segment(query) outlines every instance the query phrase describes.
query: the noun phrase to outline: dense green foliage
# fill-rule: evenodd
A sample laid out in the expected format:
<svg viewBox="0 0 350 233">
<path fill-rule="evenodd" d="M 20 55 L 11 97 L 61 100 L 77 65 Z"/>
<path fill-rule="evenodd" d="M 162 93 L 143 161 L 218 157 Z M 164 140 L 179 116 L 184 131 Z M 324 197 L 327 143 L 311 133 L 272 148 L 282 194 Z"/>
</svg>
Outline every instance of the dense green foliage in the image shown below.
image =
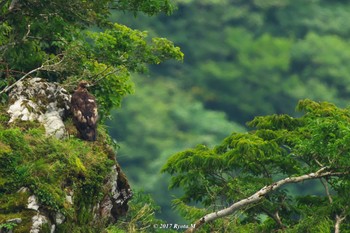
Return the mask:
<svg viewBox="0 0 350 233">
<path fill-rule="evenodd" d="M 32 216 L 38 213 L 27 208 L 28 197 L 33 194 L 37 197 L 41 210 L 59 212 L 65 217 L 64 223 L 56 226 L 55 232 L 74 232 L 78 233 L 99 232 L 119 233 L 130 232 L 162 232 L 155 225 L 164 223 L 155 217 L 155 213 L 159 211 L 159 207 L 154 202 L 151 197 L 140 192 L 135 192 L 132 200 L 129 204 L 129 212 L 113 225 L 108 226 L 106 219 L 95 219 L 91 208 L 103 199 L 109 192 L 107 180 L 110 174 L 111 168 L 115 163 L 115 151 L 110 147 L 111 143 L 110 139 L 103 128 L 99 128 L 99 138 L 96 143 L 84 142 L 74 137 L 63 140 L 47 137 L 43 128 L 37 123 L 25 122 L 18 122 L 10 127 L 6 125 L 8 117 L 1 112 L 0 120 L 0 230 L 12 229 L 16 232 L 29 232 L 32 224 Z M 5 221 L 13 218 L 19 218 L 23 221 L 19 224 Z M 68 202 L 66 196 L 73 195 L 74 204 Z M 42 232 L 50 232 L 49 226 L 42 226 Z M 66 127 L 73 127 L 68 120 Z M 28 191 L 23 190 L 28 187 Z"/>
<path fill-rule="evenodd" d="M 203 232 L 213 231 L 222 232 L 249 232 L 248 229 L 258 232 L 270 232 L 280 230 L 284 232 L 327 232 L 334 231 L 335 216 L 348 216 L 350 212 L 348 204 L 350 190 L 348 173 L 350 166 L 349 154 L 350 126 L 350 111 L 325 102 L 319 103 L 307 100 L 298 103 L 298 109 L 304 113 L 300 118 L 294 118 L 287 115 L 274 115 L 256 118 L 248 124 L 255 129 L 247 133 L 234 133 L 229 136 L 221 143 L 212 149 L 202 145 L 176 154 L 169 159 L 162 171 L 172 174 L 171 188 L 180 187 L 184 190 L 184 194 L 174 202 L 178 209 L 189 219 L 194 220 L 200 217 L 203 213 L 221 209 L 235 202 L 248 197 L 266 185 L 285 177 L 292 177 L 315 172 L 324 167 L 329 171 L 335 172 L 343 175 L 319 179 L 324 185 L 324 194 L 316 195 L 311 191 L 305 195 L 289 192 L 284 188 L 270 193 L 259 203 L 246 207 L 240 212 L 207 226 Z M 203 209 L 191 208 L 185 205 L 192 202 L 202 203 Z M 341 229 L 349 229 L 350 223 L 347 217 L 342 223 Z"/>
<path fill-rule="evenodd" d="M 170 213 L 169 194 L 165 192 L 168 178 L 172 176 L 171 188 L 180 188 L 180 198 L 174 201 L 177 208 L 190 222 L 211 211 L 220 209 L 248 196 L 264 186 L 282 178 L 312 172 L 325 165 L 330 171 L 348 171 L 348 131 L 349 111 L 330 104 L 302 100 L 297 107 L 305 114 L 292 112 L 299 99 L 307 98 L 332 102 L 343 108 L 350 101 L 349 24 L 350 4 L 342 0 L 329 1 L 323 0 L 256 0 L 252 1 L 234 0 L 177 0 L 178 10 L 169 18 L 175 7 L 168 0 L 74 1 L 20 1 L 0 0 L 0 99 L 4 104 L 8 96 L 1 91 L 32 70 L 37 69 L 32 75 L 60 82 L 71 92 L 79 80 L 87 78 L 93 85 L 91 90 L 97 97 L 102 118 L 107 117 L 112 109 L 120 106 L 124 96 L 135 91 L 131 73 L 146 71 L 151 63 L 151 79 L 137 80 L 137 95 L 123 101 L 123 109 L 114 111 L 115 120 L 109 122 L 109 130 L 120 145 L 118 158 L 134 186 L 151 193 L 162 208 L 160 215 L 170 222 L 179 221 Z M 69 175 L 56 173 L 65 161 L 72 174 L 93 179 L 83 188 L 91 188 L 94 195 L 99 193 L 99 187 L 93 177 L 105 173 L 102 166 L 82 162 L 80 151 L 66 151 L 74 146 L 87 153 L 97 149 L 93 146 L 82 147 L 81 142 L 74 139 L 61 142 L 43 138 L 41 130 L 18 126 L 11 128 L 3 126 L 0 130 L 0 155 L 11 160 L 1 161 L 0 191 L 8 194 L 0 202 L 2 208 L 17 210 L 23 206 L 27 196 L 11 192 L 27 182 L 43 203 L 53 210 L 68 211 L 69 216 L 79 216 L 75 223 L 66 227 L 82 230 L 91 217 L 68 208 L 62 201 L 62 190 L 50 185 L 67 180 Z M 328 232 L 334 228 L 336 217 L 345 218 L 341 225 L 342 231 L 348 231 L 348 177 L 322 179 L 317 191 L 310 189 L 292 193 L 288 187 L 269 194 L 262 202 L 208 225 L 203 231 L 266 232 L 276 231 L 297 232 Z M 130 207 L 130 214 L 117 225 L 108 227 L 108 232 L 157 231 L 149 226 L 160 223 L 153 215 L 158 209 L 149 197 L 139 194 Z M 255 118 L 249 125 L 254 131 L 239 133 L 244 129 L 226 118 L 243 124 L 255 116 L 285 112 L 290 115 L 273 115 Z M 189 147 L 195 148 L 178 153 L 169 159 L 163 171 L 170 174 L 159 175 L 160 168 L 170 155 Z M 38 158 L 44 146 L 34 147 L 38 143 L 43 143 L 52 158 Z M 157 66 L 163 61 L 184 58 L 184 64 L 170 62 Z M 179 48 L 161 36 L 168 36 L 186 54 L 185 58 Z M 15 226 L 2 220 L 0 226 L 9 229 Z M 84 167 L 92 165 L 93 172 L 88 174 Z M 194 202 L 200 203 L 203 208 L 189 206 Z M 43 178 L 43 184 L 36 182 L 35 177 Z M 323 185 L 331 190 L 327 197 L 327 189 L 320 191 Z M 55 178 L 42 171 L 53 171 Z M 212 147 L 229 134 L 219 146 Z"/>
<path fill-rule="evenodd" d="M 173 223 L 176 218 L 170 204 L 172 193 L 167 191 L 167 187 L 169 182 L 169 176 L 160 174 L 161 167 L 166 162 L 170 155 L 178 151 L 195 145 L 201 143 L 213 146 L 233 131 L 243 131 L 244 129 L 238 125 L 227 121 L 225 114 L 221 112 L 209 111 L 204 109 L 203 105 L 178 87 L 175 82 L 168 80 L 153 80 L 133 77 L 136 80 L 137 92 L 134 96 L 127 97 L 123 103 L 123 108 L 112 113 L 116 117 L 108 122 L 110 135 L 117 139 L 120 148 L 118 151 L 118 160 L 122 166 L 126 168 L 125 171 L 131 184 L 151 194 L 156 199 L 158 204 L 163 207 L 159 216 Z"/>
<path fill-rule="evenodd" d="M 67 232 L 67 228 L 72 232 L 100 232 L 104 223 L 93 224 L 93 214 L 89 209 L 103 198 L 108 190 L 104 189 L 105 181 L 109 174 L 114 161 L 114 152 L 110 145 L 109 138 L 101 128 L 99 142 L 94 144 L 88 143 L 75 138 L 61 140 L 46 137 L 44 128 L 37 123 L 18 123 L 10 127 L 6 125 L 8 119 L 1 113 L 0 139 L 0 224 L 11 218 L 21 218 L 22 222 L 14 232 L 28 232 L 31 225 L 31 218 L 35 211 L 26 208 L 30 193 L 36 196 L 43 209 L 60 213 L 64 215 L 66 219 L 65 223 L 60 225 L 55 229 L 59 232 Z M 71 195 L 70 191 L 74 191 L 74 206 L 66 200 L 66 195 Z M 18 192 L 22 188 L 27 188 L 31 192 Z"/>
<path fill-rule="evenodd" d="M 130 208 L 126 217 L 124 218 L 116 225 L 111 226 L 106 229 L 107 233 L 126 233 L 135 232 L 160 233 L 165 231 L 161 228 L 162 224 L 166 224 L 164 221 L 160 220 L 155 217 L 155 213 L 160 212 L 160 207 L 156 205 L 156 204 L 152 197 L 148 195 L 143 192 L 136 192 L 133 197 L 132 201 L 130 203 Z M 177 231 L 171 229 L 167 229 L 166 232 L 173 233 Z"/>
<path fill-rule="evenodd" d="M 150 17 L 141 14 L 133 17 L 113 11 L 112 18 L 131 27 L 146 30 L 153 36 L 166 36 L 180 46 L 185 55 L 183 64 L 172 62 L 150 67 L 152 80 L 148 79 L 137 87 L 138 100 L 132 106 L 127 99 L 122 110 L 115 112 L 115 121 L 109 125 L 116 128 L 123 124 L 123 129 L 111 134 L 122 144 L 120 160 L 126 168 L 135 166 L 136 162 L 146 166 L 157 158 L 169 156 L 166 147 L 168 141 L 179 142 L 175 135 L 158 145 L 156 150 L 141 143 L 139 123 L 135 124 L 135 109 L 142 109 L 145 102 L 157 107 L 151 94 L 141 89 L 151 89 L 156 80 L 170 79 L 183 91 L 193 99 L 200 101 L 204 108 L 224 111 L 230 120 L 243 124 L 257 116 L 278 113 L 286 113 L 292 116 L 299 116 L 293 111 L 298 100 L 306 98 L 332 102 L 341 107 L 347 106 L 350 101 L 349 82 L 350 82 L 349 45 L 350 28 L 348 24 L 350 4 L 346 1 L 338 0 L 334 1 L 318 0 L 313 1 L 295 0 L 256 0 L 252 1 L 232 0 L 176 0 L 178 9 L 170 16 L 161 15 Z M 323 186 L 318 182 L 309 182 L 307 186 L 298 185 L 292 188 L 296 192 L 307 192 L 307 189 L 317 189 L 318 194 Z M 133 178 L 138 186 L 146 184 L 152 174 Z M 168 135 L 169 131 L 164 126 L 162 135 Z M 186 133 L 196 131 L 195 127 L 190 127 Z M 130 160 L 129 158 L 140 157 L 144 155 L 140 160 Z M 125 131 L 124 128 L 137 128 L 139 129 Z M 159 175 L 155 174 L 152 180 L 156 180 Z M 143 174 L 140 170 L 133 174 Z M 217 143 L 213 140 L 208 146 Z M 159 128 L 152 130 L 159 133 Z M 140 139 L 132 141 L 132 137 Z"/>
<path fill-rule="evenodd" d="M 181 60 L 183 56 L 179 48 L 174 46 L 173 43 L 163 38 L 147 39 L 147 33 L 134 30 L 119 24 L 114 24 L 108 20 L 109 10 L 114 9 L 136 12 L 141 11 L 151 15 L 160 12 L 171 13 L 172 7 L 168 0 L 136 1 L 119 1 L 103 0 L 91 2 L 78 0 L 67 3 L 62 1 L 11 1 L 17 2 L 13 8 L 10 7 L 10 1 L 3 0 L 0 5 L 0 10 L 3 14 L 0 18 L 0 90 L 9 85 L 29 71 L 39 68 L 35 74 L 47 79 L 64 83 L 70 91 L 74 88 L 78 80 L 85 79 L 90 81 L 94 86 L 93 91 L 99 102 L 101 116 L 108 116 L 112 107 L 119 107 L 121 99 L 133 90 L 130 78 L 130 72 L 146 70 L 145 64 L 158 64 L 163 61 L 174 58 Z M 103 32 L 94 32 L 88 29 L 93 26 L 98 27 Z"/>
<path fill-rule="evenodd" d="M 117 20 L 133 27 L 150 29 L 153 35 L 165 35 L 181 47 L 186 56 L 183 64 L 168 63 L 151 70 L 157 76 L 177 79 L 181 86 L 204 103 L 206 107 L 226 112 L 230 119 L 243 124 L 256 116 L 277 113 L 285 113 L 294 114 L 293 109 L 299 99 L 307 98 L 324 101 L 330 101 L 344 107 L 349 101 L 350 92 L 348 87 L 350 82 L 349 73 L 349 43 L 350 29 L 346 22 L 350 16 L 350 5 L 347 1 L 337 0 L 332 2 L 324 0 L 309 1 L 299 0 L 284 0 L 280 1 L 270 0 L 246 1 L 237 0 L 229 1 L 177 0 L 178 10 L 168 17 L 160 16 L 153 18 L 141 15 L 135 19 L 122 15 Z"/>
<path fill-rule="evenodd" d="M 119 1 L 108 0 L 88 1 L 75 0 L 67 2 L 58 0 L 50 1 L 21 1 L 1 0 L 0 5 L 0 101 L 5 104 L 12 84 L 22 78 L 35 76 L 60 83 L 69 91 L 73 90 L 81 79 L 89 80 L 92 85 L 91 92 L 97 97 L 101 122 L 108 116 L 112 108 L 120 107 L 122 98 L 133 91 L 132 72 L 145 72 L 148 64 L 158 64 L 169 59 L 183 60 L 183 53 L 172 42 L 164 38 L 155 37 L 149 38 L 147 32 L 135 30 L 110 20 L 110 10 L 118 10 L 136 15 L 142 12 L 148 15 L 154 15 L 160 13 L 170 14 L 174 8 L 169 0 Z M 1 208 L 0 228 L 12 229 L 14 224 L 5 222 L 10 218 L 19 217 L 24 221 L 23 229 L 17 227 L 15 231 L 27 232 L 31 220 L 20 212 L 24 207 L 29 195 L 13 194 L 22 186 L 28 187 L 31 193 L 35 194 L 46 209 L 62 212 L 66 217 L 67 221 L 56 229 L 61 232 L 100 232 L 104 226 L 92 222 L 92 213 L 88 212 L 89 208 L 99 200 L 104 190 L 103 184 L 112 164 L 114 153 L 104 151 L 113 143 L 101 132 L 98 144 L 88 144 L 74 138 L 61 141 L 45 137 L 44 132 L 38 125 L 20 127 L 3 124 L 0 128 L 0 154 L 2 159 L 0 165 L 0 198 Z M 62 184 L 73 185 L 78 192 L 74 194 L 77 200 L 74 206 L 67 206 L 64 197 L 65 190 L 61 190 Z M 157 209 L 152 206 L 145 210 L 146 217 L 137 220 L 132 229 L 138 232 L 140 222 L 147 227 L 150 221 L 160 221 L 150 217 Z M 114 229 L 125 229 L 128 233 L 132 226 L 127 223 Z M 139 198 L 141 203 L 136 202 L 135 206 L 144 204 L 150 200 Z M 136 220 L 139 212 L 131 204 Z M 125 218 L 131 221 L 132 217 L 128 216 Z"/>
</svg>

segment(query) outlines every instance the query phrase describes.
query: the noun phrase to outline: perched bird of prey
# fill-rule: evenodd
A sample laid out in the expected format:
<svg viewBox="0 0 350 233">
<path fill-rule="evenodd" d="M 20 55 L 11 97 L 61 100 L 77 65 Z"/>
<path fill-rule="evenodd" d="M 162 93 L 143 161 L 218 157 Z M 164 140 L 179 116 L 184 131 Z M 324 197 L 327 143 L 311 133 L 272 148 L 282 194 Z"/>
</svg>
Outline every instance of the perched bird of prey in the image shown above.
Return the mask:
<svg viewBox="0 0 350 233">
<path fill-rule="evenodd" d="M 87 81 L 81 81 L 78 85 L 78 87 L 72 96 L 71 101 L 71 108 L 73 115 L 73 122 L 77 129 L 79 133 L 78 137 L 84 140 L 91 141 L 96 141 L 96 132 L 98 116 L 97 106 L 95 97 L 88 92 L 87 88 L 89 85 Z"/>
</svg>

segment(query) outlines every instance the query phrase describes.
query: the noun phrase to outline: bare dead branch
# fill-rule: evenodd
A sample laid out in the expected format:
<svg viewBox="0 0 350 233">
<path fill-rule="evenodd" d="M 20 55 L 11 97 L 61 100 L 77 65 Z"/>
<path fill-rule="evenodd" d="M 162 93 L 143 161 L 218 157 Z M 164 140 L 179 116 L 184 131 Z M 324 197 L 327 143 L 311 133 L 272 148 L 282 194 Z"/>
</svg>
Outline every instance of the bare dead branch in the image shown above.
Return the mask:
<svg viewBox="0 0 350 233">
<path fill-rule="evenodd" d="M 36 72 L 40 70 L 46 70 L 50 68 L 54 67 L 60 64 L 63 60 L 63 57 L 61 60 L 56 63 L 52 64 L 47 64 L 49 65 L 42 64 L 41 66 L 34 69 L 30 71 L 24 75 L 14 83 L 11 85 L 4 88 L 0 93 L 1 94 L 5 93 L 12 89 L 15 85 L 27 77 L 31 75 L 31 74 Z M 48 60 L 46 63 L 49 62 Z"/>
<path fill-rule="evenodd" d="M 4 88 L 0 93 L 1 94 L 6 92 L 13 88 L 17 83 L 21 81 L 28 76 L 33 73 L 42 69 L 43 67 L 43 65 L 41 65 L 41 66 L 37 68 L 32 70 L 27 73 L 14 83 L 11 85 Z"/>
<path fill-rule="evenodd" d="M 277 222 L 281 229 L 285 228 L 284 227 L 284 226 L 279 215 L 279 213 L 277 210 L 274 214 L 274 220 Z"/>
<path fill-rule="evenodd" d="M 192 233 L 197 231 L 200 227 L 204 225 L 204 224 L 229 215 L 251 204 L 256 203 L 263 199 L 267 194 L 279 188 L 284 185 L 291 183 L 298 183 L 307 180 L 322 178 L 324 177 L 337 176 L 348 174 L 348 172 L 336 172 L 326 171 L 328 167 L 323 167 L 316 172 L 296 177 L 289 177 L 278 181 L 264 187 L 249 197 L 241 200 L 224 209 L 214 212 L 208 214 L 197 220 L 193 227 L 188 228 L 184 233 Z"/>
<path fill-rule="evenodd" d="M 315 161 L 320 167 L 324 167 L 323 166 L 316 158 Z"/>
</svg>

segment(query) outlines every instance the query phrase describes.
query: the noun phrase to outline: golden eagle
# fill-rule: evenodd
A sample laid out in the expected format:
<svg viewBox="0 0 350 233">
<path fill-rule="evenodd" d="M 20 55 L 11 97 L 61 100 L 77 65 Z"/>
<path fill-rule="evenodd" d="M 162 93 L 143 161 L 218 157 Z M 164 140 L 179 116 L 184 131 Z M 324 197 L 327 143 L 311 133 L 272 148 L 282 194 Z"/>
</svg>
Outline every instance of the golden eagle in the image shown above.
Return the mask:
<svg viewBox="0 0 350 233">
<path fill-rule="evenodd" d="M 88 92 L 87 88 L 89 85 L 87 81 L 82 81 L 78 85 L 78 87 L 75 91 L 71 99 L 71 107 L 73 115 L 73 123 L 76 127 L 79 133 L 79 138 L 89 141 L 96 141 L 96 131 L 98 116 L 97 106 L 95 97 Z"/>
</svg>

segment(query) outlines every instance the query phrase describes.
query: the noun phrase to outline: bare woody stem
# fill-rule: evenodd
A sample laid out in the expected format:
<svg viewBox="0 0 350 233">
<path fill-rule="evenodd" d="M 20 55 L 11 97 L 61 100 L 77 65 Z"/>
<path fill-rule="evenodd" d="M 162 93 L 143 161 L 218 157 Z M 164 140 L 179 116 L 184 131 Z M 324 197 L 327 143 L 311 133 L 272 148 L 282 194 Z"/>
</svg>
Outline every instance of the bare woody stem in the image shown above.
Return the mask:
<svg viewBox="0 0 350 233">
<path fill-rule="evenodd" d="M 12 85 L 8 86 L 1 91 L 0 90 L 0 94 L 4 93 L 10 90 L 11 89 L 18 83 L 31 74 L 42 69 L 44 67 L 42 64 L 41 66 L 35 69 L 34 69 L 27 73 L 14 83 Z"/>
<path fill-rule="evenodd" d="M 1 89 L 0 94 L 2 94 L 8 92 L 10 90 L 18 83 L 33 73 L 34 73 L 40 70 L 44 70 L 49 68 L 54 67 L 60 64 L 63 60 L 62 58 L 61 60 L 54 64 L 44 65 L 43 63 L 41 66 L 34 69 L 30 71 L 24 75 L 14 83 L 12 85 L 5 87 L 2 91 Z"/>
<path fill-rule="evenodd" d="M 346 172 L 336 172 L 326 171 L 328 167 L 324 167 L 313 173 L 311 173 L 296 177 L 290 177 L 280 180 L 262 188 L 258 191 L 249 197 L 241 200 L 224 209 L 214 212 L 208 214 L 204 216 L 195 222 L 194 227 L 191 227 L 186 230 L 185 233 L 192 233 L 197 231 L 200 227 L 204 225 L 204 224 L 229 215 L 251 204 L 256 203 L 263 199 L 267 194 L 277 189 L 286 184 L 293 183 L 298 183 L 306 180 L 315 179 L 332 176 L 339 176 L 347 174 Z"/>
<path fill-rule="evenodd" d="M 336 220 L 334 233 L 339 233 L 340 231 L 340 226 L 342 222 L 346 217 L 347 216 L 339 216 L 337 213 L 335 220 Z"/>
</svg>

